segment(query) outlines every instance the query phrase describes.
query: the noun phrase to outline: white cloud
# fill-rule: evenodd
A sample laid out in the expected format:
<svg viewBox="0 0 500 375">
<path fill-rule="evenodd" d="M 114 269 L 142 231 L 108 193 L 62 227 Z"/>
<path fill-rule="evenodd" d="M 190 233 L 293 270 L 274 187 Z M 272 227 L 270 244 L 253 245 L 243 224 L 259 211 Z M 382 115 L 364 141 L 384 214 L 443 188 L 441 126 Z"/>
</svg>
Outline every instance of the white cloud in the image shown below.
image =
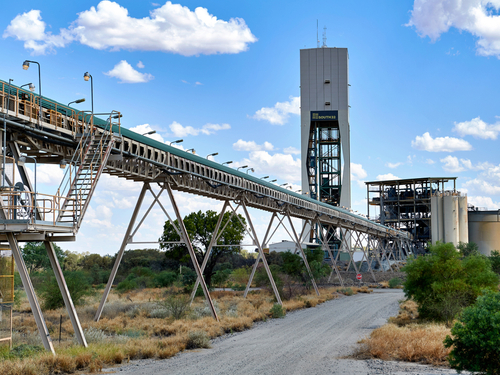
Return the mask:
<svg viewBox="0 0 500 375">
<path fill-rule="evenodd" d="M 297 154 L 297 155 L 301 153 L 302 152 L 294 147 L 291 146 L 283 149 L 284 153 L 289 154 Z"/>
<path fill-rule="evenodd" d="M 137 67 L 141 69 L 145 67 L 145 65 L 141 62 L 143 61 L 139 61 L 136 65 Z"/>
<path fill-rule="evenodd" d="M 489 139 L 496 140 L 500 130 L 500 122 L 490 125 L 486 123 L 478 117 L 468 121 L 455 123 L 453 130 L 463 137 L 467 135 L 473 136 L 474 138 Z"/>
<path fill-rule="evenodd" d="M 500 209 L 500 202 L 494 202 L 491 197 L 481 196 L 468 196 L 466 201 L 476 207 L 486 208 L 490 210 L 495 209 Z"/>
<path fill-rule="evenodd" d="M 294 97 L 290 96 L 289 101 L 285 102 L 277 102 L 274 107 L 264 107 L 257 111 L 252 117 L 254 119 L 267 121 L 274 125 L 282 125 L 286 123 L 290 115 L 289 114 L 300 115 L 300 97 Z"/>
<path fill-rule="evenodd" d="M 398 177 L 392 174 L 393 173 L 387 173 L 389 174 L 385 174 L 377 175 L 376 179 L 379 181 L 390 180 L 396 180 L 401 178 L 399 177 Z"/>
<path fill-rule="evenodd" d="M 70 34 L 67 30 L 62 29 L 59 35 L 54 35 L 49 32 L 45 32 L 46 24 L 42 21 L 41 12 L 40 10 L 29 10 L 31 11 L 16 16 L 10 23 L 5 30 L 3 34 L 3 38 L 11 37 L 24 42 L 24 47 L 29 50 L 35 55 L 42 54 L 53 51 L 56 48 L 60 48 L 71 42 L 72 38 Z"/>
<path fill-rule="evenodd" d="M 404 165 L 402 164 L 404 163 L 400 162 L 395 163 L 387 162 L 385 165 L 390 168 L 393 169 L 399 167 L 397 166 Z"/>
<path fill-rule="evenodd" d="M 428 131 L 421 136 L 416 136 L 415 140 L 411 142 L 412 147 L 416 149 L 421 150 L 432 152 L 444 152 L 465 151 L 472 150 L 472 145 L 468 142 L 462 139 L 455 138 L 446 136 L 447 137 L 442 137 L 432 138 Z"/>
<path fill-rule="evenodd" d="M 220 130 L 227 130 L 232 127 L 228 124 L 211 124 L 209 123 L 204 125 L 200 128 L 195 128 L 191 126 L 184 126 L 179 123 L 174 121 L 169 127 L 173 134 L 177 137 L 182 137 L 186 136 L 191 135 L 195 136 L 201 133 L 207 135 L 213 134 Z"/>
<path fill-rule="evenodd" d="M 256 151 L 265 150 L 270 151 L 274 149 L 274 146 L 270 143 L 266 141 L 263 145 L 259 145 L 254 141 L 244 141 L 240 139 L 235 143 L 233 145 L 233 149 L 239 151 Z"/>
<path fill-rule="evenodd" d="M 59 165 L 47 164 L 40 164 L 36 166 L 37 178 L 37 184 L 41 184 L 56 185 L 60 184 L 62 180 L 64 175 L 65 169 L 61 169 Z M 34 183 L 34 178 L 30 175 L 31 182 Z"/>
<path fill-rule="evenodd" d="M 362 164 L 352 163 L 351 161 L 350 165 L 351 173 L 351 179 L 352 181 L 356 181 L 360 187 L 364 187 L 364 183 L 363 178 L 364 180 L 367 176 L 367 172 L 363 169 Z"/>
<path fill-rule="evenodd" d="M 500 17 L 494 13 L 500 9 L 500 1 L 495 0 L 415 0 L 411 18 L 406 26 L 414 26 L 421 37 L 429 37 L 431 41 L 435 41 L 439 38 L 441 34 L 446 33 L 452 26 L 461 31 L 467 31 L 478 38 L 476 45 L 478 54 L 485 56 L 500 56 Z"/>
<path fill-rule="evenodd" d="M 142 83 L 147 82 L 155 78 L 153 75 L 146 73 L 141 73 L 136 70 L 125 60 L 121 60 L 118 64 L 115 65 L 113 69 L 108 72 L 103 73 L 106 75 L 120 79 L 120 83 Z"/>
<path fill-rule="evenodd" d="M 435 164 L 435 161 L 431 159 L 426 159 L 426 163 L 430 165 Z"/>
<path fill-rule="evenodd" d="M 164 139 L 161 135 L 157 133 L 146 135 L 145 134 L 154 130 L 149 124 L 141 124 L 143 125 L 138 125 L 129 129 L 130 130 L 139 134 L 144 135 L 150 138 L 160 142 L 165 143 Z"/>
<path fill-rule="evenodd" d="M 453 173 L 461 172 L 465 170 L 466 168 L 462 165 L 460 165 L 460 163 L 457 157 L 452 156 L 448 155 L 448 156 L 442 159 L 439 160 L 443 163 L 444 163 L 443 168 L 445 171 Z"/>
<path fill-rule="evenodd" d="M 473 195 L 483 196 L 500 195 L 500 165 L 492 165 L 488 163 L 481 163 L 475 168 L 482 170 L 474 179 L 465 182 L 461 185 L 468 191 L 468 194 Z"/>
<path fill-rule="evenodd" d="M 196 83 L 195 81 L 195 85 L 204 85 L 202 83 L 197 81 Z"/>
<path fill-rule="evenodd" d="M 254 151 L 250 152 L 249 157 L 244 159 L 240 163 L 235 163 L 235 167 L 247 165 L 255 169 L 255 173 L 258 175 L 268 175 L 272 177 L 270 179 L 278 178 L 289 183 L 300 183 L 301 163 L 300 158 L 295 158 L 289 154 L 276 153 L 271 155 L 268 151 L 261 150 L 259 151 Z"/>
<path fill-rule="evenodd" d="M 129 15 L 128 9 L 115 2 L 105 0 L 87 10 L 80 12 L 77 18 L 68 29 L 61 29 L 60 34 L 55 36 L 45 32 L 45 24 L 41 18 L 39 10 L 32 10 L 13 19 L 4 33 L 4 37 L 12 37 L 25 42 L 25 48 L 30 49 L 37 53 L 43 53 L 56 47 L 63 47 L 71 41 L 77 41 L 92 48 L 101 50 L 108 49 L 114 51 L 123 50 L 156 51 L 176 53 L 186 56 L 205 54 L 239 53 L 247 50 L 249 44 L 258 41 L 242 18 L 232 18 L 227 21 L 222 20 L 210 14 L 206 8 L 199 7 L 192 11 L 188 8 L 168 1 L 162 6 L 151 11 L 148 17 L 134 18 Z M 26 26 L 35 26 L 31 31 L 26 31 Z"/>
</svg>

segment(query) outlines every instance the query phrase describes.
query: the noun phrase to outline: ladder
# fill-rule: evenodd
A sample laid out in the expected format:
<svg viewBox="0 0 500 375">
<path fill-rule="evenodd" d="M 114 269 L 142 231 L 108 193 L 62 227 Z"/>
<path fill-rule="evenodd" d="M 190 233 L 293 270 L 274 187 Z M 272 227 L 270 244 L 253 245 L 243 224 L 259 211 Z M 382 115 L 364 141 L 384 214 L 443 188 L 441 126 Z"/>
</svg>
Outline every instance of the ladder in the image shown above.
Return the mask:
<svg viewBox="0 0 500 375">
<path fill-rule="evenodd" d="M 87 127 L 88 132 L 82 134 L 79 144 L 74 154 L 56 194 L 61 200 L 59 203 L 59 212 L 57 218 L 57 223 L 69 223 L 73 225 L 76 233 L 82 223 L 84 215 L 87 209 L 96 186 L 109 157 L 115 141 L 113 134 L 111 125 L 109 129 L 103 129 L 91 126 Z"/>
</svg>

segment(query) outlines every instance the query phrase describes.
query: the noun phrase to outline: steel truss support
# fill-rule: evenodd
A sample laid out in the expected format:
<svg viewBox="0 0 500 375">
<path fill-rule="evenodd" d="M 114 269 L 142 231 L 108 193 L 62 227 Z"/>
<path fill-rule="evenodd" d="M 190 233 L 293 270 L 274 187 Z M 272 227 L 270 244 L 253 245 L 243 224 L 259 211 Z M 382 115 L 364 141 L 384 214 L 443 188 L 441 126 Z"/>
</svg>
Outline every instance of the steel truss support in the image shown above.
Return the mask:
<svg viewBox="0 0 500 375">
<path fill-rule="evenodd" d="M 158 204 L 174 228 L 181 238 L 181 243 L 184 243 L 188 249 L 195 270 L 199 279 L 201 275 L 201 271 L 183 221 L 181 216 L 169 183 L 165 183 L 164 186 L 160 185 L 161 189 L 159 193 L 155 194 L 148 183 L 144 183 L 143 187 L 139 196 L 133 213 L 119 251 L 99 306 L 94 318 L 95 322 L 99 320 L 103 310 L 105 303 L 110 291 L 115 278 L 127 244 L 131 243 L 133 237 L 137 232 L 151 211 L 155 204 Z M 168 192 L 169 198 L 179 224 L 178 228 L 159 199 L 164 190 Z M 139 212 L 144 200 L 147 190 L 153 195 L 153 201 L 135 228 L 134 228 Z M 205 282 L 203 278 L 201 278 L 202 287 L 208 304 L 211 310 L 214 319 L 219 320 Z"/>
<path fill-rule="evenodd" d="M 42 342 L 46 350 L 52 352 L 50 353 L 55 354 L 54 346 L 47 327 L 40 307 L 29 275 L 24 261 L 21 254 L 18 243 L 13 233 L 6 233 L 10 247 L 13 253 L 22 282 L 31 307 Z"/>
<path fill-rule="evenodd" d="M 58 260 L 56 256 L 55 251 L 53 244 L 49 241 L 45 241 L 44 244 L 53 270 L 60 290 L 75 333 L 75 335 L 80 345 L 87 347 L 87 343 L 79 320 L 77 313 L 72 300 L 63 274 Z"/>
<path fill-rule="evenodd" d="M 325 229 L 321 223 L 317 219 L 314 226 L 318 232 L 316 236 L 322 245 L 322 249 L 326 249 L 329 255 L 330 259 L 332 263 L 332 268 L 328 280 L 329 284 L 334 271 L 337 276 L 342 287 L 344 286 L 343 280 L 340 273 L 337 265 L 338 257 L 340 253 L 340 249 L 337 249 L 337 253 L 335 257 L 333 256 L 331 247 L 329 245 L 330 241 L 335 234 L 335 228 L 329 224 L 326 228 L 326 236 L 325 233 Z M 327 237 L 327 234 L 332 231 L 331 237 Z"/>
</svg>

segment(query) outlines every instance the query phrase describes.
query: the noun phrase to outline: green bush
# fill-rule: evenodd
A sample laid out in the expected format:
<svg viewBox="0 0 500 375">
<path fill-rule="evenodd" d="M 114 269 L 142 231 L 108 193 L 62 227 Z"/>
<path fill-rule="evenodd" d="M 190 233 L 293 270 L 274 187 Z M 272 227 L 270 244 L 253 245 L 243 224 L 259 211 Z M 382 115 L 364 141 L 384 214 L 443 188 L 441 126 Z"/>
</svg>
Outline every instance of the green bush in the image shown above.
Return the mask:
<svg viewBox="0 0 500 375">
<path fill-rule="evenodd" d="M 276 303 L 275 303 L 270 310 L 270 314 L 272 318 L 283 318 L 285 315 L 285 311 L 283 307 L 280 304 Z"/>
<path fill-rule="evenodd" d="M 190 309 L 190 297 L 187 295 L 179 295 L 175 296 L 170 296 L 160 303 L 169 313 L 174 319 L 181 319 L 189 313 Z"/>
<path fill-rule="evenodd" d="M 231 270 L 229 269 L 222 269 L 217 271 L 216 271 L 214 275 L 212 277 L 212 284 L 220 288 L 220 287 L 224 287 L 225 284 L 229 278 L 231 274 Z"/>
<path fill-rule="evenodd" d="M 154 280 L 156 287 L 167 287 L 173 285 L 178 279 L 178 274 L 174 272 L 170 271 L 163 271 L 156 275 L 155 274 Z"/>
<path fill-rule="evenodd" d="M 491 256 L 489 258 L 492 268 L 492 269 L 495 273 L 500 274 L 500 252 L 496 250 L 495 250 L 491 252 Z"/>
<path fill-rule="evenodd" d="M 354 294 L 353 290 L 349 287 L 347 288 L 343 288 L 338 291 L 343 294 L 348 296 L 352 296 Z"/>
<path fill-rule="evenodd" d="M 419 314 L 421 318 L 441 321 L 445 321 L 448 325 L 463 308 L 472 304 L 483 289 L 497 290 L 498 276 L 491 270 L 491 266 L 487 258 L 480 255 L 470 255 L 462 259 L 460 254 L 451 243 L 438 243 L 430 247 L 430 254 L 411 260 L 404 269 L 407 277 L 403 285 L 406 297 L 411 298 L 419 304 Z"/>
<path fill-rule="evenodd" d="M 453 347 L 448 359 L 452 368 L 456 369 L 460 372 L 464 370 L 494 375 L 500 373 L 500 294 L 488 291 L 482 296 L 480 296 L 475 304 L 464 309 L 459 319 L 459 322 L 455 324 L 451 331 L 453 338 L 448 335 L 444 342 L 446 348 Z"/>
<path fill-rule="evenodd" d="M 391 288 L 395 288 L 401 285 L 402 281 L 402 280 L 396 277 L 389 280 L 389 287 Z"/>
<path fill-rule="evenodd" d="M 188 339 L 186 345 L 186 349 L 206 348 L 210 348 L 211 346 L 210 339 L 205 331 L 191 331 L 188 335 Z"/>
<path fill-rule="evenodd" d="M 88 277 L 83 271 L 65 271 L 63 273 L 66 281 L 67 287 L 72 299 L 74 305 L 78 305 L 82 303 L 84 297 L 92 293 Z M 48 273 L 45 277 L 45 282 L 40 285 L 40 295 L 43 301 L 43 308 L 49 310 L 58 309 L 56 308 L 64 307 L 64 301 L 59 289 L 55 276 Z"/>
</svg>

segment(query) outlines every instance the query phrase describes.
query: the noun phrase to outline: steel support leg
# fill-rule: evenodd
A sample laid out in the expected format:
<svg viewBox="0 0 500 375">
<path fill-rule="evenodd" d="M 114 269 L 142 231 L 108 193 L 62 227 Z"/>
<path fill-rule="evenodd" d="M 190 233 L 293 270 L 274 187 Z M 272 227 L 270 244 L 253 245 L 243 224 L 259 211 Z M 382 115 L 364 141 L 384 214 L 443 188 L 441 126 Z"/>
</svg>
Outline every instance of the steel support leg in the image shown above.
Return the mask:
<svg viewBox="0 0 500 375">
<path fill-rule="evenodd" d="M 50 241 L 45 241 L 44 244 L 53 270 L 61 293 L 69 316 L 77 339 L 80 345 L 87 347 L 87 343 L 76 311 L 72 300 L 63 274 L 58 260 L 56 256 L 54 247 Z"/>
<path fill-rule="evenodd" d="M 6 233 L 6 235 L 13 253 L 21 279 L 33 313 L 44 347 L 53 354 L 55 354 L 52 340 L 47 327 L 32 284 L 24 261 L 23 259 L 16 239 L 12 233 Z"/>
<path fill-rule="evenodd" d="M 258 247 L 259 254 L 263 262 L 266 272 L 268 276 L 274 293 L 277 301 L 282 306 L 282 302 L 277 288 L 273 277 L 264 254 L 262 245 L 259 241 L 250 216 L 246 206 L 243 202 L 242 206 L 248 221 L 253 235 L 254 241 Z"/>
<path fill-rule="evenodd" d="M 199 265 L 191 242 L 182 218 L 171 189 L 170 184 L 166 183 L 165 185 L 168 193 L 175 213 L 177 218 L 183 239 L 186 246 L 190 255 L 192 262 L 201 284 L 207 302 L 210 308 L 212 315 L 215 320 L 219 321 L 219 320 L 209 292 L 204 279 Z"/>
<path fill-rule="evenodd" d="M 109 278 L 101 301 L 94 318 L 95 321 L 99 321 L 101 315 L 106 301 L 109 294 L 122 258 L 123 254 L 128 242 L 136 220 L 144 199 L 145 194 L 149 187 L 149 183 L 144 183 L 143 187 L 139 196 L 132 216 L 127 229 L 119 251 Z"/>
<path fill-rule="evenodd" d="M 316 283 L 305 254 L 300 243 L 300 240 L 293 225 L 293 223 L 290 216 L 288 212 L 287 211 L 287 216 L 293 233 L 295 238 L 295 242 L 299 249 L 302 255 L 304 263 L 312 283 L 315 291 L 318 296 L 320 295 Z"/>
<path fill-rule="evenodd" d="M 228 205 L 228 201 L 225 201 L 217 222 L 210 242 L 205 254 L 201 268 L 202 275 L 204 271 L 212 250 L 213 246 L 217 244 L 217 241 L 219 237 L 219 231 L 223 218 L 225 212 Z M 195 297 L 196 292 L 201 281 L 197 278 L 191 296 L 191 305 Z"/>
</svg>

